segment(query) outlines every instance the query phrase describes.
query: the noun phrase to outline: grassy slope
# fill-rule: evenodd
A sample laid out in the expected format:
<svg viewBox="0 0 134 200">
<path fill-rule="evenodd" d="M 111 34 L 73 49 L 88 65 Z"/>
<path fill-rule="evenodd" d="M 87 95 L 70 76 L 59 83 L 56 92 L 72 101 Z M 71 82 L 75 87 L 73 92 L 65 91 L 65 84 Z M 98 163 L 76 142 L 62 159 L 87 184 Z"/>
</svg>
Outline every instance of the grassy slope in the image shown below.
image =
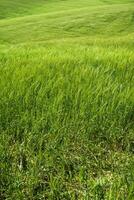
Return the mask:
<svg viewBox="0 0 134 200">
<path fill-rule="evenodd" d="M 38 15 L 33 15 L 10 19 L 12 20 L 1 20 L 0 25 L 0 42 L 3 43 L 7 42 L 10 43 L 20 43 L 34 41 L 43 41 L 48 39 L 52 39 L 81 36 L 98 36 L 102 37 L 104 35 L 109 37 L 115 35 L 115 36 L 133 33 L 134 31 L 133 20 L 134 22 L 133 13 L 133 4 L 131 3 L 122 4 L 102 5 L 102 0 L 100 3 L 96 2 L 97 6 L 90 6 L 90 4 L 93 5 L 92 1 L 88 1 L 87 5 L 89 6 L 85 6 L 80 8 L 74 7 L 72 3 L 67 1 L 69 5 L 73 6 L 68 10 L 60 9 L 59 3 L 57 6 L 55 4 L 55 12 L 42 13 Z M 80 2 L 78 5 L 80 6 Z"/>
<path fill-rule="evenodd" d="M 4 199 L 68 199 L 108 199 L 112 200 L 117 199 L 133 199 L 133 193 L 134 187 L 133 183 L 134 177 L 133 149 L 134 131 L 133 123 L 134 117 L 134 55 L 133 51 L 134 43 L 133 39 L 134 35 L 134 6 L 133 1 L 126 0 L 122 1 L 107 0 L 103 1 L 81 0 L 77 1 L 71 0 L 66 1 L 56 0 L 47 1 L 39 0 L 41 1 L 30 0 L 28 4 L 25 0 L 17 0 L 12 2 L 11 0 L 1 0 L 0 3 L 0 66 L 0 109 L 1 155 L 2 163 L 1 167 L 2 171 L 1 178 L 1 198 Z"/>
<path fill-rule="evenodd" d="M 7 0 L 1 0 L 0 5 L 0 19 L 7 18 L 18 16 L 24 16 L 27 14 L 32 14 L 53 12 L 63 10 L 69 10 L 73 8 L 78 8 L 90 6 L 99 5 L 111 4 L 116 3 L 116 4 L 121 3 L 129 3 L 134 1 L 132 0 L 92 0 L 88 0 L 80 1 L 82 0 L 77 0 L 77 2 L 74 0 L 37 0 L 29 0 L 27 3 L 27 0 L 13 0 L 15 1 Z"/>
</svg>

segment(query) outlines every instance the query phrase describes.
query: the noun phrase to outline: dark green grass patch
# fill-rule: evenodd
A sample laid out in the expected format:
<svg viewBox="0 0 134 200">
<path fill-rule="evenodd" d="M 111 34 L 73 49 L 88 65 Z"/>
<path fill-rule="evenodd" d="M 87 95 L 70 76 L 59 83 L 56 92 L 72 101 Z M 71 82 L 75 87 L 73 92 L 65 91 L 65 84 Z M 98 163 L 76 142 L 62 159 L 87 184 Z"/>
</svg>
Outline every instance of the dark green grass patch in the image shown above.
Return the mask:
<svg viewBox="0 0 134 200">
<path fill-rule="evenodd" d="M 0 125 L 1 137 L 2 173 L 1 177 L 2 191 L 2 198 L 13 199 L 11 198 L 24 199 L 126 199 L 132 199 L 133 183 L 133 134 L 134 90 L 133 86 L 134 82 L 133 76 L 134 70 L 133 66 L 134 62 L 134 58 L 131 49 L 117 47 L 107 46 L 104 40 L 104 47 L 83 45 L 74 45 L 64 42 L 64 44 L 46 47 L 35 45 L 33 50 L 30 46 L 14 47 L 6 53 L 1 54 L 0 83 Z"/>
</svg>

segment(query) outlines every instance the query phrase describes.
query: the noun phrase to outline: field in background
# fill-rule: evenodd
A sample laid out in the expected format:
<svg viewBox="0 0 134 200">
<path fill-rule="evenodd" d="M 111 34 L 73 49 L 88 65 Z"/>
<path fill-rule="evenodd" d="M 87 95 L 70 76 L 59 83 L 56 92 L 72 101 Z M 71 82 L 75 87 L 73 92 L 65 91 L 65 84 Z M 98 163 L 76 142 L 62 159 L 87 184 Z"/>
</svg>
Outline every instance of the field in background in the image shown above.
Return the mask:
<svg viewBox="0 0 134 200">
<path fill-rule="evenodd" d="M 0 0 L 0 150 L 1 164 L 0 185 L 0 199 L 13 200 L 38 200 L 50 199 L 86 200 L 90 199 L 97 200 L 134 200 L 134 4 L 133 0 L 29 0 Z"/>
</svg>

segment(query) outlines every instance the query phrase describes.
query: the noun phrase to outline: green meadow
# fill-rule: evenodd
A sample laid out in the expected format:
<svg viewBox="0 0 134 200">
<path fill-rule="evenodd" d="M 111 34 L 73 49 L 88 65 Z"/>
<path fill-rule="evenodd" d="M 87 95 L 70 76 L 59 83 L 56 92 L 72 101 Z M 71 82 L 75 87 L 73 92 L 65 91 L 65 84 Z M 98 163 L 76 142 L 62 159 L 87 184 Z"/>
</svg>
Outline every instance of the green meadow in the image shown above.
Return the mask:
<svg viewBox="0 0 134 200">
<path fill-rule="evenodd" d="M 134 0 L 128 0 L 8 0 L 0 0 L 0 157 L 1 161 L 0 168 L 0 200 L 102 200 L 134 200 L 134 194 Z"/>
</svg>

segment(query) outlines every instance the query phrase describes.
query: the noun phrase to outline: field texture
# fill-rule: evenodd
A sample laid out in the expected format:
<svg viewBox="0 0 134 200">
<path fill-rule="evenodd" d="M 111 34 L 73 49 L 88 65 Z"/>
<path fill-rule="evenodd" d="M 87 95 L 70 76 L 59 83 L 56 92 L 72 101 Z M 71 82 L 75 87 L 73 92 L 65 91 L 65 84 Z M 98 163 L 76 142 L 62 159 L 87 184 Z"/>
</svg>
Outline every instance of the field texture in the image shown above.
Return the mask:
<svg viewBox="0 0 134 200">
<path fill-rule="evenodd" d="M 134 194 L 134 0 L 0 0 L 0 157 L 1 161 L 0 186 L 0 200 L 103 200 L 134 200 Z"/>
</svg>

